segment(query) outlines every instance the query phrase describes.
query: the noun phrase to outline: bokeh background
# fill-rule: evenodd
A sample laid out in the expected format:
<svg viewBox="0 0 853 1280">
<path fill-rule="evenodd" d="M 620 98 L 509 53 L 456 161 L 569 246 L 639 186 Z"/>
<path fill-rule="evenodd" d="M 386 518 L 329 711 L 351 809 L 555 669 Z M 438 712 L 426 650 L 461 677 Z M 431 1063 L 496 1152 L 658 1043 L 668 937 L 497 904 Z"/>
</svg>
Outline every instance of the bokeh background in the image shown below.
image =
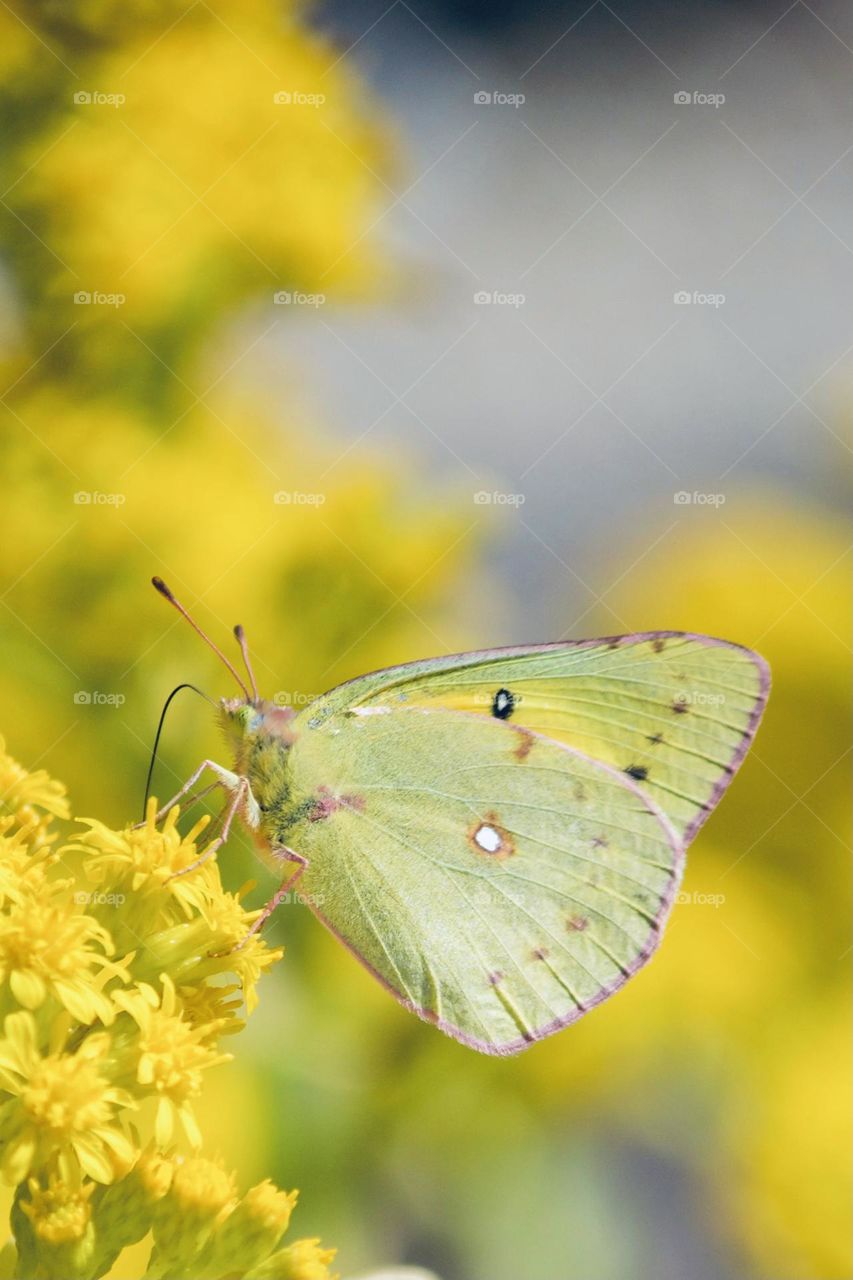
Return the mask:
<svg viewBox="0 0 853 1280">
<path fill-rule="evenodd" d="M 146 584 L 160 572 L 219 640 L 237 619 L 247 626 L 263 690 L 297 706 L 333 683 L 378 665 L 468 647 L 664 627 L 706 630 L 756 647 L 770 659 L 776 684 L 764 725 L 737 784 L 690 852 L 687 877 L 660 956 L 623 993 L 576 1026 L 512 1061 L 491 1061 L 454 1044 L 398 1008 L 300 906 L 282 908 L 271 932 L 288 946 L 235 1061 L 210 1088 L 207 1123 L 242 1174 L 301 1186 L 300 1231 L 338 1243 L 345 1276 L 389 1260 L 430 1265 L 446 1280 L 849 1278 L 851 1258 L 849 740 L 853 217 L 852 10 L 841 0 L 739 4 L 339 2 L 308 10 L 290 0 L 11 0 L 0 9 L 2 465 L 0 522 L 0 725 L 17 757 L 70 781 L 76 809 L 118 824 L 137 814 L 158 709 L 172 685 L 189 678 L 214 695 L 229 691 L 226 674 Z M 155 786 L 163 796 L 220 744 L 207 707 L 184 693 L 169 717 Z M 232 886 L 254 877 L 260 903 L 274 884 L 241 836 L 222 860 Z"/>
</svg>

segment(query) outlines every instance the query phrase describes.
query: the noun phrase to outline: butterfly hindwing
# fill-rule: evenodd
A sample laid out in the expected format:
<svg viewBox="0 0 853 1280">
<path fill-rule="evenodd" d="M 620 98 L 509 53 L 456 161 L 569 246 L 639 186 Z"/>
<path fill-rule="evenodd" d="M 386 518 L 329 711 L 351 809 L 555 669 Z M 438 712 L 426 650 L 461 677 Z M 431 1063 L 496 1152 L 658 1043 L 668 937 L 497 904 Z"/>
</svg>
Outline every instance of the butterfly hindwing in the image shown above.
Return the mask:
<svg viewBox="0 0 853 1280">
<path fill-rule="evenodd" d="M 395 711 L 361 705 L 326 716 L 303 717 L 288 762 L 290 793 L 280 832 L 281 840 L 309 860 L 300 887 L 317 913 L 403 1003 L 462 1041 L 489 1053 L 511 1053 L 571 1022 L 620 987 L 653 951 L 679 881 L 684 850 L 669 821 L 631 778 L 579 752 L 499 717 L 401 705 Z"/>
<path fill-rule="evenodd" d="M 720 798 L 742 760 L 757 727 L 769 689 L 769 672 L 762 658 L 748 649 L 700 635 L 662 631 L 596 640 L 523 647 L 448 656 L 379 671 L 339 686 L 312 708 L 318 720 L 340 709 L 422 707 L 474 712 L 547 735 L 617 769 L 635 781 L 668 816 L 683 840 L 688 842 Z"/>
</svg>

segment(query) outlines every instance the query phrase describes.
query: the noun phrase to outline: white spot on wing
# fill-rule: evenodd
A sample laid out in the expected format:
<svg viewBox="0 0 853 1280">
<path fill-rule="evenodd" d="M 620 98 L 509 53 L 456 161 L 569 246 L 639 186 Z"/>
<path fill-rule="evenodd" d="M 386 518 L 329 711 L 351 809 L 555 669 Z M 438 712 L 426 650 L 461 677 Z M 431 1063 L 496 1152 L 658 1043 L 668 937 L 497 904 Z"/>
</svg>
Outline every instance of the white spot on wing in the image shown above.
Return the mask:
<svg viewBox="0 0 853 1280">
<path fill-rule="evenodd" d="M 491 853 L 495 853 L 501 848 L 502 840 L 500 833 L 493 827 L 486 824 L 482 824 L 475 833 L 473 838 L 475 842 L 484 852 Z"/>
<path fill-rule="evenodd" d="M 367 707 L 357 707 L 353 708 L 351 714 L 359 716 L 364 716 L 384 714 L 388 714 L 392 711 L 390 707 L 382 706 L 369 706 Z"/>
</svg>

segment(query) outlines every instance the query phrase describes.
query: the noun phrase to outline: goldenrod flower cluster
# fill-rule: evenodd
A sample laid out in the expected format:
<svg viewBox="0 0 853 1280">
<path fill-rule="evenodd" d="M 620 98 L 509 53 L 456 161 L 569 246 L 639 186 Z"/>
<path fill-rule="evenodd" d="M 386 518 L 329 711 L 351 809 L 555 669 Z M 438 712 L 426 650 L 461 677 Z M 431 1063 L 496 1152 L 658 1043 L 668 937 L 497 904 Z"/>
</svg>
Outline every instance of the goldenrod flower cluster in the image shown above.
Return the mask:
<svg viewBox="0 0 853 1280">
<path fill-rule="evenodd" d="M 95 1280 L 111 1271 L 125 1248 L 152 1238 L 145 1280 L 329 1280 L 333 1253 L 309 1238 L 279 1248 L 297 1197 L 265 1181 L 240 1196 L 234 1175 L 204 1153 L 193 1107 L 209 1070 L 230 1057 L 221 1047 L 255 1005 L 258 978 L 281 954 L 247 931 L 256 916 L 223 888 L 213 859 L 185 876 L 174 877 L 198 858 L 206 816 L 181 835 L 177 807 L 158 825 L 153 800 L 141 827 L 117 832 L 94 820 L 63 843 L 54 827 L 69 815 L 64 789 L 42 771 L 28 773 L 8 755 L 0 737 L 0 1179 L 14 1190 L 10 1239 L 0 1257 L 0 1275 L 31 1280 Z"/>
</svg>

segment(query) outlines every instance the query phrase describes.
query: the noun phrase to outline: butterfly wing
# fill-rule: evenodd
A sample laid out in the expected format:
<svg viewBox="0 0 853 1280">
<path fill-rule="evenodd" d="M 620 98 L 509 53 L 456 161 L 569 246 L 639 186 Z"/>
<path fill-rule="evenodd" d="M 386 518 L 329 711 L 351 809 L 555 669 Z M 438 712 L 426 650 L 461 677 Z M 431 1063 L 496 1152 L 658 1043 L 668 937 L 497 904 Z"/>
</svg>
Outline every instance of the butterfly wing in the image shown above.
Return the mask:
<svg viewBox="0 0 853 1280">
<path fill-rule="evenodd" d="M 313 909 L 402 1003 L 464 1043 L 488 1053 L 511 1054 L 566 1025 L 616 991 L 645 963 L 656 946 L 680 877 L 684 850 L 668 819 L 630 778 L 567 746 L 494 718 L 434 708 L 376 709 L 366 716 L 344 711 L 303 726 L 288 757 L 289 816 L 282 815 L 280 839 L 309 860 L 300 885 Z"/>
<path fill-rule="evenodd" d="M 375 672 L 338 687 L 310 709 L 315 723 L 344 708 L 364 713 L 374 708 L 423 707 L 478 712 L 563 742 L 633 778 L 670 819 L 683 841 L 687 844 L 719 800 L 744 757 L 757 728 L 769 691 L 769 671 L 762 657 L 738 645 L 691 633 L 662 631 L 596 640 L 492 650 L 432 659 Z"/>
</svg>

